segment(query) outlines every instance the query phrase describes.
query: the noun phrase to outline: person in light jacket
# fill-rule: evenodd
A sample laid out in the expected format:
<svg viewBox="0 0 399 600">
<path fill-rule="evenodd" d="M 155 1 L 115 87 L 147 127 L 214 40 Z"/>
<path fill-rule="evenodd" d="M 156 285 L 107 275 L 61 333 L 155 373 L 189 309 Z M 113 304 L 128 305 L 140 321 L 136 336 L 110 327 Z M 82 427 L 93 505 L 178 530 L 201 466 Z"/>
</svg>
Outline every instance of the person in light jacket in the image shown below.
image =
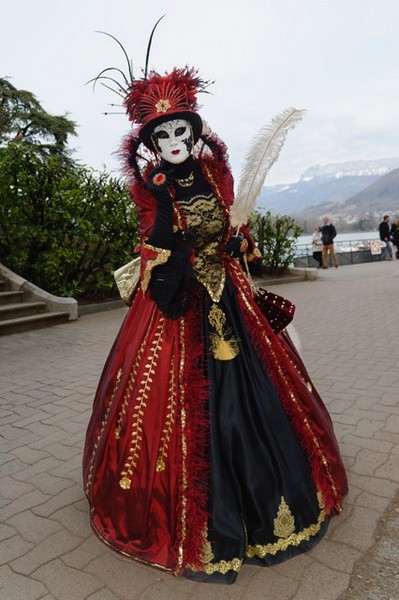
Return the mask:
<svg viewBox="0 0 399 600">
<path fill-rule="evenodd" d="M 312 244 L 312 255 L 314 259 L 318 262 L 318 269 L 322 268 L 323 262 L 322 258 L 323 246 L 321 228 L 320 226 L 316 226 L 315 230 L 313 234 L 311 242 Z"/>
</svg>

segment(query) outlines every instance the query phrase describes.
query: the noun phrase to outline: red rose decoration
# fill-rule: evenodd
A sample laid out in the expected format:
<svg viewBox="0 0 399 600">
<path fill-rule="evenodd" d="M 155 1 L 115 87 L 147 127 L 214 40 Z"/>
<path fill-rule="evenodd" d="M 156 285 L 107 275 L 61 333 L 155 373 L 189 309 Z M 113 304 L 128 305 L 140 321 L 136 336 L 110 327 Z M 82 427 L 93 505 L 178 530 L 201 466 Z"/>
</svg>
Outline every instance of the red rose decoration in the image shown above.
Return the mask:
<svg viewBox="0 0 399 600">
<path fill-rule="evenodd" d="M 166 180 L 166 177 L 164 173 L 157 173 L 153 178 L 152 180 L 154 185 L 160 186 L 164 184 Z"/>
</svg>

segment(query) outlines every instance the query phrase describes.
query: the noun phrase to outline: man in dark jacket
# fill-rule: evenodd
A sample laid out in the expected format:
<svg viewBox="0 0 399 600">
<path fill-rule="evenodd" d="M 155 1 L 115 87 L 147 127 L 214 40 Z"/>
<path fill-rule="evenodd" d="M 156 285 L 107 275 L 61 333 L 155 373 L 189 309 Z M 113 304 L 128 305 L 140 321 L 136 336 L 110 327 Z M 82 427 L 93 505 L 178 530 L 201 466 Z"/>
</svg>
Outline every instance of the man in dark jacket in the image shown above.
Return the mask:
<svg viewBox="0 0 399 600">
<path fill-rule="evenodd" d="M 394 222 L 391 227 L 390 236 L 392 243 L 395 248 L 396 254 L 396 258 L 399 258 L 399 218 L 395 218 Z"/>
<path fill-rule="evenodd" d="M 380 240 L 385 242 L 386 247 L 385 256 L 385 260 L 393 260 L 392 247 L 390 239 L 390 229 L 389 225 L 390 217 L 386 214 L 379 226 L 379 230 Z"/>
<path fill-rule="evenodd" d="M 339 265 L 334 248 L 334 239 L 336 236 L 336 230 L 333 224 L 330 222 L 328 217 L 323 217 L 323 224 L 321 228 L 322 235 L 323 251 L 323 268 L 326 269 L 328 268 L 328 253 L 330 253 L 336 269 Z"/>
</svg>

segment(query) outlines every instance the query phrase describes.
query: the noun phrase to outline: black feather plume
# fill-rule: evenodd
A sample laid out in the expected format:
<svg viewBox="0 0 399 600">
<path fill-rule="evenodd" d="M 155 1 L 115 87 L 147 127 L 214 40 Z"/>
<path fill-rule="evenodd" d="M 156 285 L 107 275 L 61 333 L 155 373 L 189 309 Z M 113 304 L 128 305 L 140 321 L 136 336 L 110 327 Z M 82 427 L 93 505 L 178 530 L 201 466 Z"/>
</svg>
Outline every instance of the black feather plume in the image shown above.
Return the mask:
<svg viewBox="0 0 399 600">
<path fill-rule="evenodd" d="M 96 31 L 96 33 L 100 33 L 106 35 L 116 41 L 122 50 L 126 59 L 128 67 L 128 71 L 130 78 L 131 82 L 134 78 L 133 73 L 131 62 L 126 51 L 124 47 L 118 39 L 112 35 L 106 32 L 102 31 Z"/>
<path fill-rule="evenodd" d="M 149 59 L 151 46 L 154 33 L 159 23 L 166 15 L 162 15 L 155 24 L 152 30 L 149 40 L 147 49 L 145 65 L 144 74 L 144 79 L 146 79 L 147 78 L 148 68 Z"/>
</svg>

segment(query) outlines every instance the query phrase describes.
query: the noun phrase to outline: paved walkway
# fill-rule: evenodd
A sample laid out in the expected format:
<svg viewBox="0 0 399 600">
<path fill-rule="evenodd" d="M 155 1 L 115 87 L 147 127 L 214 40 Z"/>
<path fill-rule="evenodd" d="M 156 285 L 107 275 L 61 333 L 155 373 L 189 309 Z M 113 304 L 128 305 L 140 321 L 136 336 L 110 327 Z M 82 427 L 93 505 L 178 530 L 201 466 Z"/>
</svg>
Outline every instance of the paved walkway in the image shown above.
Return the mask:
<svg viewBox="0 0 399 600">
<path fill-rule="evenodd" d="M 115 554 L 91 534 L 87 505 L 82 492 L 80 465 L 84 434 L 96 385 L 106 356 L 124 315 L 125 309 L 87 315 L 76 322 L 47 329 L 0 338 L 0 600 L 208 600 L 339 600 L 395 600 L 399 586 L 397 537 L 389 534 L 399 530 L 398 504 L 394 499 L 399 486 L 399 262 L 341 267 L 322 272 L 318 281 L 277 285 L 273 290 L 295 301 L 297 308 L 294 334 L 306 364 L 331 413 L 349 474 L 350 490 L 343 514 L 333 521 L 326 537 L 313 551 L 278 566 L 266 569 L 245 565 L 234 586 L 204 585 L 176 578 L 137 564 Z"/>
</svg>

